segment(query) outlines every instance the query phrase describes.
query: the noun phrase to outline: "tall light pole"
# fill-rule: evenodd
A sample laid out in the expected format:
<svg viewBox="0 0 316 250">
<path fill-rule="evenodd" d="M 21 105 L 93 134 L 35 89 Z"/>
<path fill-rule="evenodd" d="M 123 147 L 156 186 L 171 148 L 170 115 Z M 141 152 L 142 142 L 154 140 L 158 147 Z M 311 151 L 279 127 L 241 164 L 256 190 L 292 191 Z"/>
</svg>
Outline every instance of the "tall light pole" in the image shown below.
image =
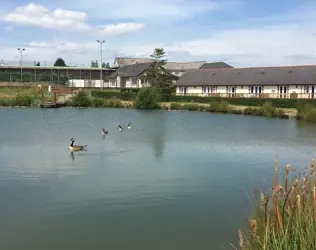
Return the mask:
<svg viewBox="0 0 316 250">
<path fill-rule="evenodd" d="M 100 70 L 100 79 L 101 91 L 103 87 L 102 71 L 102 46 L 104 42 L 105 44 L 105 41 L 103 40 L 97 40 L 97 41 L 100 45 L 100 58 L 101 56 L 100 65 L 101 69 Z"/>
<path fill-rule="evenodd" d="M 23 75 L 22 68 L 22 55 L 24 50 L 25 52 L 25 48 L 17 48 L 17 49 L 20 53 L 20 60 L 21 74 L 21 85 L 23 82 L 23 78 L 22 80 Z"/>
</svg>

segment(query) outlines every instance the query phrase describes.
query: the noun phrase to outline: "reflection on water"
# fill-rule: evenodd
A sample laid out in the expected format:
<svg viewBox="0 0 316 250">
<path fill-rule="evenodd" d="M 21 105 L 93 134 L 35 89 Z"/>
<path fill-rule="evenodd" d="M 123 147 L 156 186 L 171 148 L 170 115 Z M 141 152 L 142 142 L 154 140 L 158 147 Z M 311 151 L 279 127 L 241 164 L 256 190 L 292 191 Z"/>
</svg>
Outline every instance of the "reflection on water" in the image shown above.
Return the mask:
<svg viewBox="0 0 316 250">
<path fill-rule="evenodd" d="M 280 170 L 289 162 L 300 173 L 314 155 L 316 127 L 294 121 L 229 115 L 189 112 L 142 111 L 119 109 L 60 109 L 56 110 L 34 109 L 6 109 L 0 111 L 0 236 L 0 249 L 24 250 L 57 249 L 157 249 L 219 249 L 230 242 L 234 242 L 237 227 L 247 222 L 248 197 L 252 192 L 252 176 L 254 175 L 260 187 L 269 188 L 272 182 L 273 165 L 276 153 L 280 154 Z M 68 145 L 73 136 L 79 144 L 88 144 L 87 151 L 69 152 Z M 99 132 L 104 126 L 110 132 L 103 137 Z M 119 132 L 116 127 L 121 123 L 124 130 Z M 126 127 L 129 121 L 133 127 L 130 131 Z"/>
</svg>

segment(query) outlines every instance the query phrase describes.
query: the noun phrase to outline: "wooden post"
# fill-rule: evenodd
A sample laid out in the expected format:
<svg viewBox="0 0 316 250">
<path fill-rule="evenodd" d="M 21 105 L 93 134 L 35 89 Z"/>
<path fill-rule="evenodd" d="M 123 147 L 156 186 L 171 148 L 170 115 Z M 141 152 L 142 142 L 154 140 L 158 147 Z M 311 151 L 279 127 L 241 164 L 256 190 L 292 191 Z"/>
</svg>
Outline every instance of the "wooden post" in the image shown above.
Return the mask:
<svg viewBox="0 0 316 250">
<path fill-rule="evenodd" d="M 44 104 L 44 95 L 43 91 L 41 91 L 42 97 L 42 104 Z"/>
<path fill-rule="evenodd" d="M 54 105 L 56 105 L 56 101 L 57 99 L 56 96 L 57 98 L 57 93 L 55 91 L 54 94 Z"/>
</svg>

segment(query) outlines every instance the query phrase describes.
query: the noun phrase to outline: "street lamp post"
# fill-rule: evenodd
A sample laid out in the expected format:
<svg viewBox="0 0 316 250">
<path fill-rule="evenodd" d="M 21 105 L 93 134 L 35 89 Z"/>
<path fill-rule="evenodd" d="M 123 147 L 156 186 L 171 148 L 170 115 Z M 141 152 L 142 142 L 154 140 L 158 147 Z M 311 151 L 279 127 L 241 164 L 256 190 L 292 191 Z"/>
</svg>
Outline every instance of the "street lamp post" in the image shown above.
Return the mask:
<svg viewBox="0 0 316 250">
<path fill-rule="evenodd" d="M 21 84 L 23 83 L 23 79 L 22 78 L 23 78 L 22 65 L 22 55 L 24 50 L 25 52 L 25 48 L 17 48 L 17 49 L 20 53 L 20 64 L 21 70 L 20 68 L 21 72 L 20 70 L 21 74 Z"/>
<path fill-rule="evenodd" d="M 103 40 L 97 40 L 97 41 L 100 45 L 100 58 L 101 56 L 100 65 L 101 69 L 100 70 L 100 79 L 101 91 L 103 87 L 103 82 L 102 75 L 103 77 L 102 72 L 102 46 L 104 42 L 105 44 L 105 41 Z"/>
</svg>

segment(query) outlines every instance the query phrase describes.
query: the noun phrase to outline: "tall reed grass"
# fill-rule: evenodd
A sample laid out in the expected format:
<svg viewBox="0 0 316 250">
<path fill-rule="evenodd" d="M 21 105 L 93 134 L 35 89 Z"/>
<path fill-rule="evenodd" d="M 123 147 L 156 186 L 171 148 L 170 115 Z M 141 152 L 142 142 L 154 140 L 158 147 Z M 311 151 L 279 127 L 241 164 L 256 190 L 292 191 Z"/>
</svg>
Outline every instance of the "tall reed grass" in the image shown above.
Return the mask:
<svg viewBox="0 0 316 250">
<path fill-rule="evenodd" d="M 266 102 L 260 107 L 249 107 L 245 108 L 243 113 L 246 115 L 264 116 L 267 117 L 280 117 L 285 114 L 284 113 L 283 110 L 277 108 L 273 106 L 271 102 Z"/>
<path fill-rule="evenodd" d="M 270 194 L 254 192 L 254 204 L 248 225 L 248 230 L 238 230 L 239 246 L 239 250 L 273 250 L 316 249 L 316 189 L 315 166 L 315 160 L 312 159 L 311 167 L 305 169 L 304 173 L 297 175 L 292 180 L 288 177 L 291 170 L 291 164 L 287 164 L 284 170 L 284 180 L 278 179 L 279 167 L 278 154 L 275 162 L 273 190 Z"/>
</svg>

